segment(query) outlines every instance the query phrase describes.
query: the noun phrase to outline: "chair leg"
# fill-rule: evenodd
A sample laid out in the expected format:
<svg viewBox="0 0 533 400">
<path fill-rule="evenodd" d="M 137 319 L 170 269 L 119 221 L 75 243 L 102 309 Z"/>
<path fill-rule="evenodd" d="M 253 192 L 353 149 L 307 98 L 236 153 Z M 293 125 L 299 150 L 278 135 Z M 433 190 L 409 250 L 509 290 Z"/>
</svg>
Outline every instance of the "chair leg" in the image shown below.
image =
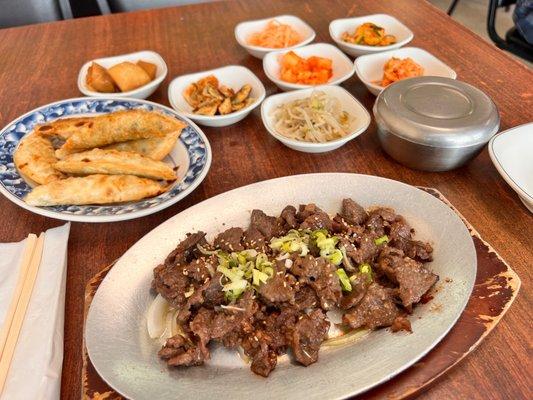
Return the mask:
<svg viewBox="0 0 533 400">
<path fill-rule="evenodd" d="M 499 36 L 495 28 L 496 24 L 496 17 L 499 0 L 490 0 L 489 2 L 487 24 L 487 29 L 489 36 L 493 42 L 497 45 L 497 47 L 505 49 L 507 46 L 505 40 Z"/>
<path fill-rule="evenodd" d="M 63 19 L 72 19 L 73 17 L 72 9 L 69 0 L 58 0 L 59 9 L 60 9 L 62 16 Z"/>
<path fill-rule="evenodd" d="M 452 2 L 449 7 L 447 11 L 447 14 L 451 16 L 453 13 L 456 7 L 459 2 L 459 0 L 452 0 Z"/>
<path fill-rule="evenodd" d="M 111 10 L 109 4 L 107 0 L 96 0 L 99 10 L 102 15 L 111 14 Z"/>
</svg>

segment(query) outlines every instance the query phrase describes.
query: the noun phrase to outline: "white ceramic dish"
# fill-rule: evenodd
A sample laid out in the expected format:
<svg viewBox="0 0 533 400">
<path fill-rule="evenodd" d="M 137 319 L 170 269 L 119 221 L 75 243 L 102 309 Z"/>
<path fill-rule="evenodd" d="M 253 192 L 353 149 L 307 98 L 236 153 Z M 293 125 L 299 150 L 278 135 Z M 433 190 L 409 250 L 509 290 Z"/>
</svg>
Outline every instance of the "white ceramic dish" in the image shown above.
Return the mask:
<svg viewBox="0 0 533 400">
<path fill-rule="evenodd" d="M 317 56 L 332 59 L 333 75 L 326 84 L 329 85 L 336 85 L 341 83 L 350 78 L 353 74 L 355 69 L 351 60 L 335 46 L 325 43 L 317 43 L 298 48 L 293 50 L 297 55 L 304 58 L 308 58 L 312 56 Z M 285 49 L 279 51 L 268 53 L 263 60 L 263 65 L 264 71 L 268 78 L 277 85 L 280 89 L 285 91 L 312 87 L 312 85 L 298 84 L 286 82 L 280 79 L 280 59 L 288 51 Z"/>
<path fill-rule="evenodd" d="M 376 96 L 385 88 L 375 82 L 381 80 L 383 76 L 383 68 L 386 62 L 392 57 L 403 58 L 409 57 L 424 68 L 424 76 L 434 76 L 445 77 L 454 79 L 458 76 L 455 71 L 443 62 L 425 50 L 414 47 L 406 47 L 402 48 L 358 57 L 355 61 L 355 70 L 358 77 L 365 85 L 370 92 Z"/>
<path fill-rule="evenodd" d="M 490 141 L 488 147 L 490 156 L 495 167 L 503 178 L 515 191 L 528 210 L 533 213 L 533 122 L 509 129 L 494 136 Z"/>
<path fill-rule="evenodd" d="M 128 54 L 96 59 L 90 61 L 84 64 L 81 68 L 78 77 L 78 88 L 84 95 L 94 97 L 103 97 L 126 98 L 145 99 L 151 95 L 160 85 L 165 78 L 168 72 L 167 65 L 161 56 L 155 52 L 146 50 Z M 157 66 L 156 76 L 154 80 L 143 86 L 131 91 L 112 93 L 102 93 L 91 90 L 86 84 L 86 77 L 88 69 L 94 61 L 107 69 L 119 63 L 127 61 L 134 63 L 140 60 L 150 62 Z"/>
<path fill-rule="evenodd" d="M 235 37 L 237 41 L 248 53 L 257 58 L 263 59 L 266 54 L 272 51 L 281 50 L 274 48 L 268 48 L 250 45 L 247 42 L 249 36 L 264 29 L 270 20 L 275 20 L 285 24 L 290 25 L 295 31 L 299 33 L 303 40 L 299 43 L 293 46 L 285 48 L 284 50 L 288 50 L 303 46 L 313 41 L 316 35 L 314 30 L 305 22 L 301 19 L 292 15 L 282 15 L 273 17 L 257 20 L 243 22 L 238 24 L 235 28 Z"/>
<path fill-rule="evenodd" d="M 177 111 L 191 119 L 202 125 L 213 127 L 219 127 L 231 125 L 243 119 L 255 108 L 260 105 L 266 95 L 266 91 L 262 83 L 252 71 L 242 66 L 231 65 L 215 69 L 181 76 L 174 79 L 169 86 L 168 91 L 168 95 L 171 106 Z M 238 111 L 229 114 L 210 116 L 194 114 L 193 109 L 184 98 L 183 93 L 187 86 L 209 75 L 213 75 L 219 80 L 220 84 L 230 87 L 235 90 L 239 90 L 244 84 L 250 84 L 252 88 L 250 96 L 257 100 L 248 106 Z"/>
<path fill-rule="evenodd" d="M 271 135 L 288 147 L 298 151 L 313 153 L 319 153 L 334 150 L 342 146 L 349 141 L 357 137 L 367 129 L 371 120 L 370 115 L 363 105 L 345 89 L 339 86 L 316 86 L 318 87 L 299 90 L 286 93 L 277 94 L 269 97 L 263 102 L 261 109 L 261 115 L 263 123 Z M 306 142 L 290 139 L 278 133 L 275 128 L 272 113 L 279 105 L 291 101 L 308 97 L 315 90 L 320 90 L 339 99 L 343 110 L 351 114 L 355 118 L 350 128 L 350 133 L 344 137 L 336 140 L 324 143 L 318 143 Z"/>
<path fill-rule="evenodd" d="M 85 327 L 85 337 L 88 353 L 95 368 L 107 383 L 125 397 L 133 400 L 202 399 L 232 400 L 249 398 L 256 400 L 289 399 L 301 400 L 322 399 L 347 399 L 388 380 L 415 363 L 426 354 L 448 333 L 463 311 L 473 288 L 477 267 L 476 254 L 472 238 L 460 218 L 444 203 L 430 194 L 400 182 L 374 176 L 336 173 L 289 176 L 256 183 L 218 195 L 177 214 L 143 237 L 120 258 L 100 285 L 91 304 Z M 442 278 L 431 302 L 417 305 L 410 317 L 413 333 L 391 333 L 389 329 L 377 330 L 352 343 L 337 347 L 322 347 L 318 362 L 306 368 L 291 362 L 289 356 L 279 357 L 276 368 L 268 378 L 255 376 L 235 351 L 220 349 L 211 353 L 211 358 L 203 366 L 187 368 L 169 368 L 158 356 L 159 342 L 148 337 L 146 326 L 146 312 L 154 297 L 150 289 L 154 267 L 163 261 L 188 232 L 200 230 L 207 232 L 208 239 L 231 226 L 249 226 L 251 209 L 260 208 L 270 215 L 278 215 L 287 204 L 297 205 L 313 202 L 332 215 L 340 210 L 342 198 L 351 197 L 365 207 L 376 205 L 389 206 L 405 217 L 416 231 L 417 237 L 434 245 L 434 259 L 427 267 Z M 440 303 L 439 312 L 431 310 Z"/>
<path fill-rule="evenodd" d="M 344 52 L 355 57 L 366 54 L 371 54 L 399 48 L 407 44 L 413 39 L 414 35 L 410 29 L 393 16 L 386 14 L 375 14 L 360 17 L 339 19 L 333 20 L 329 26 L 329 32 L 331 37 Z M 397 40 L 395 44 L 384 46 L 374 46 L 351 44 L 346 42 L 341 39 L 342 34 L 345 32 L 353 33 L 357 27 L 367 22 L 370 22 L 385 29 L 385 34 L 390 34 L 395 36 Z"/>
</svg>

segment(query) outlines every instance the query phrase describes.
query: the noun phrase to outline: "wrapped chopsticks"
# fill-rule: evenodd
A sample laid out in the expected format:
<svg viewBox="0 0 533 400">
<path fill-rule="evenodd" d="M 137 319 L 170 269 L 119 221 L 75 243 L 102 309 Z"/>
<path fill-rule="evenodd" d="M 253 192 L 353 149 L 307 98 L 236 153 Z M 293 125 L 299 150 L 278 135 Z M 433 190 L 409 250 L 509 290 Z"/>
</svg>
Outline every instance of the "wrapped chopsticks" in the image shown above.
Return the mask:
<svg viewBox="0 0 533 400">
<path fill-rule="evenodd" d="M 38 238 L 33 234 L 20 243 L 0 243 L 0 310 L 0 400 L 37 399 L 59 399 L 63 351 L 63 330 L 66 271 L 66 255 L 70 224 L 49 230 Z"/>
<path fill-rule="evenodd" d="M 41 233 L 38 240 L 34 234 L 30 234 L 27 239 L 23 257 L 19 270 L 19 278 L 5 319 L 0 334 L 0 393 L 2 393 L 9 370 L 15 349 L 34 286 L 41 260 L 44 242 L 45 234 Z"/>
</svg>

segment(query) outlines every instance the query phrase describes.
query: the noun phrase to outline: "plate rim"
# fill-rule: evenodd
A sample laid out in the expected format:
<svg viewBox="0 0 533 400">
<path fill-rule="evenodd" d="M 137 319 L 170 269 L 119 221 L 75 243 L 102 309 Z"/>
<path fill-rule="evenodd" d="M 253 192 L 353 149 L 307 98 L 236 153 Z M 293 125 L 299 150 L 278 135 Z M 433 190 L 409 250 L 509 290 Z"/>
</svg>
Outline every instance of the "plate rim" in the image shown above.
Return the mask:
<svg viewBox="0 0 533 400">
<path fill-rule="evenodd" d="M 526 190 L 519 185 L 505 167 L 503 162 L 501 162 L 496 153 L 495 146 L 499 146 L 496 143 L 497 139 L 501 137 L 505 134 L 510 135 L 517 131 L 521 131 L 522 129 L 526 129 L 526 127 L 533 127 L 533 122 L 529 122 L 524 124 L 513 127 L 506 130 L 498 133 L 493 136 L 490 140 L 488 145 L 489 155 L 493 164 L 496 168 L 500 175 L 507 183 L 518 195 L 527 199 L 528 201 L 533 202 L 533 194 L 529 194 Z"/>
<path fill-rule="evenodd" d="M 67 102 L 84 101 L 111 101 L 140 103 L 155 106 L 173 114 L 178 116 L 195 129 L 205 144 L 206 152 L 206 161 L 204 166 L 197 179 L 190 184 L 186 189 L 170 199 L 155 206 L 125 214 L 106 215 L 98 216 L 67 214 L 62 212 L 50 211 L 42 207 L 31 206 L 15 196 L 0 185 L 0 193 L 13 203 L 33 213 L 47 217 L 60 220 L 78 222 L 99 223 L 123 221 L 139 218 L 158 212 L 178 202 L 190 194 L 205 178 L 211 166 L 212 158 L 212 152 L 209 140 L 203 131 L 191 120 L 177 111 L 164 105 L 147 100 L 127 97 L 117 97 L 113 96 L 105 97 L 92 97 L 85 96 L 65 99 L 39 106 L 17 117 L 5 125 L 0 131 L 0 137 L 3 137 L 8 127 L 36 112 L 42 109 Z"/>
<path fill-rule="evenodd" d="M 281 181 L 287 178 L 296 178 L 310 175 L 315 176 L 330 176 L 335 175 L 360 176 L 376 178 L 385 181 L 391 181 L 397 184 L 408 187 L 422 193 L 425 196 L 441 203 L 457 219 L 468 238 L 468 244 L 473 257 L 473 263 L 474 275 L 470 287 L 459 308 L 460 310 L 450 323 L 448 327 L 441 332 L 430 345 L 413 358 L 385 376 L 377 382 L 368 384 L 359 390 L 348 393 L 342 394 L 334 399 L 345 399 L 360 395 L 375 387 L 385 384 L 389 381 L 417 363 L 438 345 L 448 334 L 455 326 L 457 322 L 463 313 L 472 295 L 478 271 L 478 264 L 476 248 L 470 232 L 460 215 L 448 205 L 432 195 L 416 186 L 399 181 L 379 176 L 367 174 L 339 172 L 324 172 L 322 173 L 313 173 L 290 175 L 265 180 L 238 187 L 208 198 L 185 209 L 164 221 L 141 237 L 119 258 L 116 261 L 100 284 L 93 297 L 84 324 L 84 341 L 87 354 L 90 359 L 93 366 L 101 378 L 112 388 L 118 393 L 127 397 L 127 395 L 120 390 L 114 385 L 100 372 L 99 368 L 91 356 L 91 351 L 88 344 L 87 336 L 88 322 L 91 318 L 94 303 L 98 296 L 98 292 L 104 283 L 112 280 L 111 272 L 126 254 L 136 245 L 142 240 L 164 225 L 168 224 L 188 209 L 201 205 L 210 200 L 220 196 L 224 196 L 241 189 L 245 187 L 252 187 L 266 182 Z"/>
</svg>

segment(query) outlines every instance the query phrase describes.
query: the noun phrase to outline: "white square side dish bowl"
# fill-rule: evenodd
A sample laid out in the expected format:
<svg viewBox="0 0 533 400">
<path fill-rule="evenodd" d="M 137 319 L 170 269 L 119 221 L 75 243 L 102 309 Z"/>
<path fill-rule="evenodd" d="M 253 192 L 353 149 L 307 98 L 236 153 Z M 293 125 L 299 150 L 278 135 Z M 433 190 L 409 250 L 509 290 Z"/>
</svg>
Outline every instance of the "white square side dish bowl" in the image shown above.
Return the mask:
<svg viewBox="0 0 533 400">
<path fill-rule="evenodd" d="M 385 64 L 390 58 L 394 57 L 403 59 L 408 57 L 424 68 L 424 72 L 423 76 L 436 76 L 456 79 L 457 75 L 453 69 L 430 53 L 423 49 L 414 47 L 405 47 L 384 52 L 365 55 L 357 58 L 354 63 L 357 76 L 365 85 L 370 92 L 376 96 L 385 88 L 376 82 L 381 81 L 383 74 L 383 68 Z"/>
<path fill-rule="evenodd" d="M 170 84 L 168 90 L 168 97 L 172 108 L 191 119 L 204 126 L 217 127 L 227 126 L 236 123 L 243 119 L 255 108 L 262 102 L 266 95 L 266 91 L 262 83 L 252 71 L 245 67 L 233 65 L 223 67 L 176 77 Z M 213 116 L 194 114 L 193 109 L 184 98 L 183 93 L 187 86 L 212 74 L 218 79 L 220 83 L 237 91 L 245 84 L 249 84 L 252 88 L 250 96 L 257 101 L 242 109 L 225 115 L 217 115 Z"/>
<path fill-rule="evenodd" d="M 315 31 L 304 21 L 298 17 L 293 15 L 281 15 L 273 17 L 257 20 L 241 22 L 236 26 L 234 31 L 237 42 L 251 55 L 262 60 L 268 52 L 282 50 L 277 48 L 267 48 L 248 44 L 248 38 L 251 34 L 262 31 L 272 19 L 281 23 L 289 25 L 302 36 L 302 41 L 293 46 L 282 49 L 284 50 L 288 50 L 304 46 L 313 41 L 316 35 Z"/>
<path fill-rule="evenodd" d="M 399 48 L 410 42 L 414 36 L 413 32 L 406 26 L 393 16 L 386 14 L 375 14 L 352 18 L 337 19 L 332 21 L 329 26 L 329 32 L 331 37 L 344 52 L 355 57 L 366 54 L 371 54 Z M 396 36 L 397 42 L 387 46 L 378 46 L 360 45 L 348 43 L 342 40 L 341 37 L 344 32 L 354 32 L 357 27 L 368 22 L 370 22 L 385 29 L 385 34 L 390 34 Z"/>
<path fill-rule="evenodd" d="M 371 120 L 370 115 L 363 105 L 352 95 L 346 90 L 339 86 L 329 85 L 325 85 L 273 95 L 266 98 L 261 107 L 261 115 L 263 123 L 270 134 L 289 148 L 299 151 L 311 153 L 320 153 L 335 150 L 361 134 L 368 128 Z M 307 142 L 291 139 L 279 134 L 276 130 L 272 112 L 281 104 L 310 96 L 314 90 L 319 90 L 324 92 L 339 99 L 342 109 L 352 115 L 354 119 L 350 128 L 350 133 L 339 139 L 323 143 Z"/>
<path fill-rule="evenodd" d="M 77 83 L 79 89 L 84 95 L 92 97 L 107 97 L 111 96 L 117 98 L 126 98 L 145 99 L 151 95 L 160 85 L 165 78 L 168 72 L 167 66 L 164 60 L 158 53 L 147 50 L 137 52 L 92 60 L 84 64 L 80 70 Z M 140 60 L 146 61 L 156 65 L 157 67 L 155 79 L 148 83 L 134 90 L 125 92 L 107 93 L 102 93 L 91 90 L 86 83 L 86 78 L 88 70 L 94 61 L 105 68 L 109 68 L 119 63 L 128 61 L 134 63 Z"/>
<path fill-rule="evenodd" d="M 314 56 L 328 58 L 332 60 L 333 75 L 325 85 L 337 85 L 349 79 L 353 74 L 355 69 L 351 60 L 335 46 L 325 43 L 317 43 L 298 48 L 293 50 L 299 57 L 307 58 Z M 279 51 L 268 53 L 263 60 L 263 66 L 266 76 L 281 89 L 285 91 L 313 87 L 313 85 L 291 83 L 281 80 L 280 75 L 280 58 L 290 50 L 283 49 Z"/>
<path fill-rule="evenodd" d="M 494 136 L 490 141 L 488 146 L 489 154 L 494 165 L 502 177 L 518 195 L 520 199 L 529 211 L 533 213 L 533 122 L 509 129 Z"/>
</svg>

